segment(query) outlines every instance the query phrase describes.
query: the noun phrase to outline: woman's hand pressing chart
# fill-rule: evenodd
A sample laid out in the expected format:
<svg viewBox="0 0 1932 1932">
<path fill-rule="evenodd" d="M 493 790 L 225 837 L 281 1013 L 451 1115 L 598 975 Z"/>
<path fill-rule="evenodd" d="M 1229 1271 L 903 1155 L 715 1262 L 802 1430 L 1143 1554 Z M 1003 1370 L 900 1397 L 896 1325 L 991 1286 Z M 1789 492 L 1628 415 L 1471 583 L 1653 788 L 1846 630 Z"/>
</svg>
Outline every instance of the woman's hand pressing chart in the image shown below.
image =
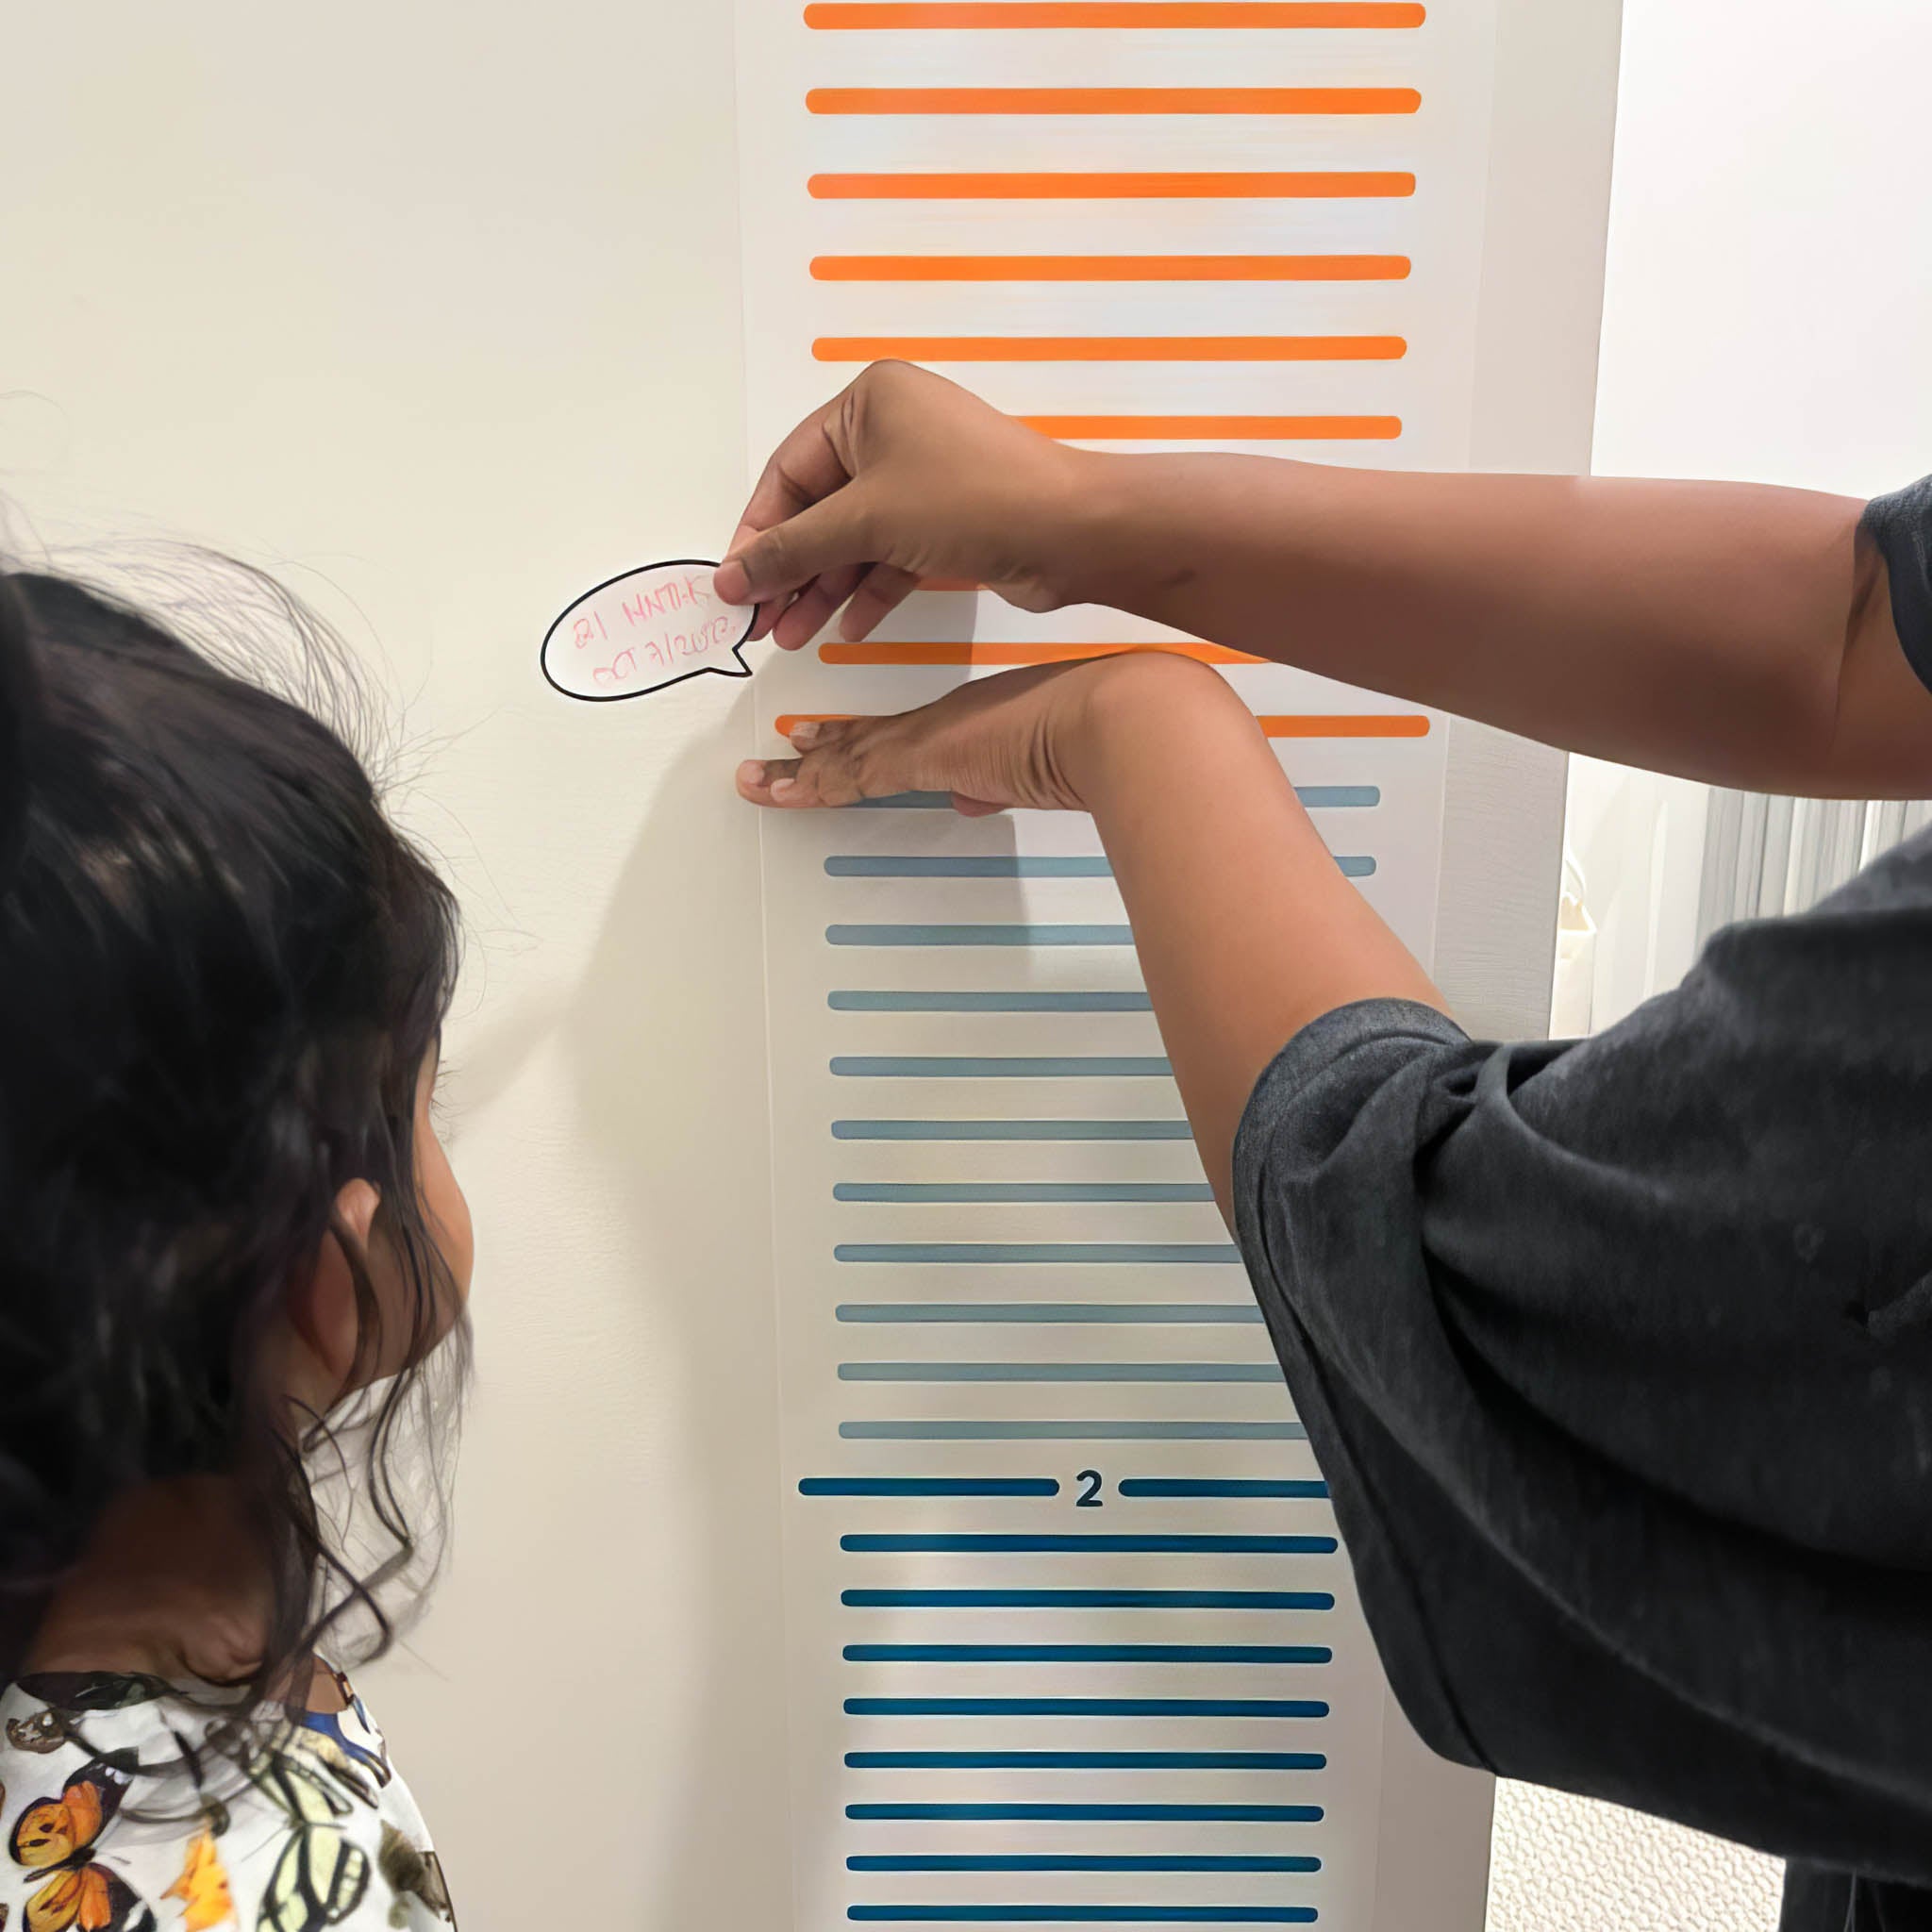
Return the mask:
<svg viewBox="0 0 1932 1932">
<path fill-rule="evenodd" d="M 1339 870 L 1252 713 L 1219 675 L 1184 658 L 1136 653 L 972 680 L 931 705 L 893 717 L 789 721 L 795 758 L 741 764 L 737 788 L 750 802 L 782 809 L 843 806 L 910 791 L 946 791 L 972 817 L 1008 808 L 1083 810 L 1092 814 L 1133 926 L 1142 972 L 1209 1181 L 1228 1209 L 1233 1140 L 1242 1108 L 1263 1068 L 1295 1029 L 1333 1007 L 1380 994 L 1441 1005 L 1424 971 Z"/>
</svg>

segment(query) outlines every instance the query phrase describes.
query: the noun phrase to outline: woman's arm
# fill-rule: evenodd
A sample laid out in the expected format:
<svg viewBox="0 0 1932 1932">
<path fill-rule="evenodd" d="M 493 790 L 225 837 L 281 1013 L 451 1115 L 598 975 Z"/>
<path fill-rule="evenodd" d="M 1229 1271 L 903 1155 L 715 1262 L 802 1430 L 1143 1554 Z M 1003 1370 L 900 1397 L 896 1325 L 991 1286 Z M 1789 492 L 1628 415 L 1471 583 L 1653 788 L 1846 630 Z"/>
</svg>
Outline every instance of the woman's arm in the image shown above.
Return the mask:
<svg viewBox="0 0 1932 1932">
<path fill-rule="evenodd" d="M 1138 655 L 975 681 L 915 713 L 804 728 L 793 739 L 804 758 L 741 768 L 740 791 L 756 802 L 788 808 L 842 804 L 909 790 L 950 790 L 972 809 L 1013 805 L 1090 810 L 1102 837 L 1132 923 L 1145 982 L 1207 1174 L 1224 1213 L 1231 1213 L 1231 1151 L 1242 1110 L 1262 1071 L 1289 1039 L 1316 1015 L 1360 999 L 1390 995 L 1442 1005 L 1422 969 L 1336 867 L 1251 714 L 1215 673 L 1177 657 Z"/>
<path fill-rule="evenodd" d="M 1231 456 L 1104 456 L 1051 444 L 938 376 L 901 365 L 878 365 L 792 434 L 765 471 L 717 580 L 724 596 L 766 604 L 759 627 L 796 648 L 850 597 L 843 632 L 861 636 L 923 576 L 975 578 L 1028 609 L 1103 602 L 1224 643 L 1597 755 L 1740 786 L 1861 796 L 1932 792 L 1932 700 L 1905 659 L 1894 633 L 1881 558 L 1858 534 L 1857 499 L 1747 485 L 1379 472 Z"/>
</svg>

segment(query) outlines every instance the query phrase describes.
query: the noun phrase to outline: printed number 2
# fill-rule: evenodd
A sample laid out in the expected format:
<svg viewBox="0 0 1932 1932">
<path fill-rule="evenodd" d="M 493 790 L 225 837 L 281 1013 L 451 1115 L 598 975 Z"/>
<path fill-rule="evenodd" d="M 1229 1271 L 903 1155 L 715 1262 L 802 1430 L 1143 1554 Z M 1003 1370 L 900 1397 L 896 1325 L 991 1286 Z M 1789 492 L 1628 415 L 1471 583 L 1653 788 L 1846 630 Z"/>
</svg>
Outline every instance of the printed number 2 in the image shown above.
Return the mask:
<svg viewBox="0 0 1932 1932">
<path fill-rule="evenodd" d="M 1092 1470 L 1079 1472 L 1075 1480 L 1086 1486 L 1077 1497 L 1075 1507 L 1104 1507 L 1104 1499 L 1100 1492 L 1103 1486 L 1103 1478 L 1100 1472 Z"/>
</svg>

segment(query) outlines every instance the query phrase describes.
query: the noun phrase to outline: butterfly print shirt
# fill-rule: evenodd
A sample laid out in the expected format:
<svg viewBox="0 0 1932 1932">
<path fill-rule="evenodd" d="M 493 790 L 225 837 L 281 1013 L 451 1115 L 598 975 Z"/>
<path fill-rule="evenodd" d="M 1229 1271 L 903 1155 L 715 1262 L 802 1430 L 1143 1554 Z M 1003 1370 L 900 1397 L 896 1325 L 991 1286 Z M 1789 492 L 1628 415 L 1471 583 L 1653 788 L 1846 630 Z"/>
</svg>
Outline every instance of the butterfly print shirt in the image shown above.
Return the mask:
<svg viewBox="0 0 1932 1932">
<path fill-rule="evenodd" d="M 242 1726 L 224 1723 L 218 1692 L 182 1690 L 154 1677 L 114 1674 L 29 1674 L 0 1691 L 0 1932 L 317 1932 L 325 1927 L 353 1932 L 452 1932 L 455 1917 L 417 1806 L 391 1767 L 381 1735 L 344 1679 L 341 1711 L 273 1713 Z"/>
</svg>

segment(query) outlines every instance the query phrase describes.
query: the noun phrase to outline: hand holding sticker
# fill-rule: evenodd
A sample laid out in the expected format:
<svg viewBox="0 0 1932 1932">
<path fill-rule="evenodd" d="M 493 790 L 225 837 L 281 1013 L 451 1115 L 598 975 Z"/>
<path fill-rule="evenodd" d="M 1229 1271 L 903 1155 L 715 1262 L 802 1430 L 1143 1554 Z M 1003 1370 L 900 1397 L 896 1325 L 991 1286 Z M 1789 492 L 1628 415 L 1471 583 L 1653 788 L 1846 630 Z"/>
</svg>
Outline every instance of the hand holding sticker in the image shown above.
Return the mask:
<svg viewBox="0 0 1932 1932">
<path fill-rule="evenodd" d="M 566 696 L 596 702 L 640 696 L 708 671 L 736 678 L 752 675 L 741 655 L 757 612 L 726 606 L 716 596 L 713 585 L 714 560 L 673 559 L 626 572 L 599 585 L 573 603 L 551 625 L 543 641 L 540 663 L 549 684 Z"/>
</svg>

